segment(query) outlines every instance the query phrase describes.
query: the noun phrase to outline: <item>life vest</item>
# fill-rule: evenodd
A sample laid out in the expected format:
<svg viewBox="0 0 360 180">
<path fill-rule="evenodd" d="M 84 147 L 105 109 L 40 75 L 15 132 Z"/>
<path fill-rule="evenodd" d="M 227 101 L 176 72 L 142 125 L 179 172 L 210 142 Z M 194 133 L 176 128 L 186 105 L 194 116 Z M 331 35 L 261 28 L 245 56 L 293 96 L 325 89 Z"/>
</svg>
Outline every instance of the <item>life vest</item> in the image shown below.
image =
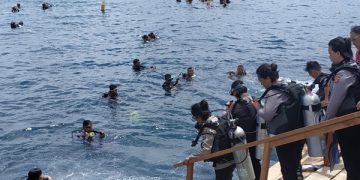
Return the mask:
<svg viewBox="0 0 360 180">
<path fill-rule="evenodd" d="M 348 88 L 346 95 L 336 115 L 338 118 L 338 116 L 342 116 L 357 111 L 356 106 L 357 103 L 360 99 L 360 70 L 358 66 L 354 64 L 345 64 L 337 68 L 330 74 L 327 82 L 334 79 L 337 73 L 342 70 L 345 70 L 353 74 L 356 78 L 356 82 Z"/>
<path fill-rule="evenodd" d="M 261 97 L 260 100 L 264 98 L 269 90 L 276 90 L 280 92 L 278 93 L 283 93 L 288 96 L 288 101 L 284 103 L 280 104 L 277 110 L 277 114 L 272 120 L 267 123 L 268 132 L 275 135 L 289 131 L 299 128 L 304 127 L 302 108 L 301 100 L 304 93 L 303 87 L 302 87 L 294 82 L 291 82 L 286 85 L 283 84 L 279 85 L 274 85 L 268 88 Z"/>
</svg>

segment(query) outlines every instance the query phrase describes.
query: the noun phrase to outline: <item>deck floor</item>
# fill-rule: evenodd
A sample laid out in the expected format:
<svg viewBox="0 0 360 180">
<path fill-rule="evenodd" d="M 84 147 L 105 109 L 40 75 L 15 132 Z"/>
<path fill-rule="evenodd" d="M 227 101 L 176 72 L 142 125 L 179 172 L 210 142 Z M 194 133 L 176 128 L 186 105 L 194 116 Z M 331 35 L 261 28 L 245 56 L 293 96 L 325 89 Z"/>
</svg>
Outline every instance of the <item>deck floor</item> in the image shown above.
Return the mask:
<svg viewBox="0 0 360 180">
<path fill-rule="evenodd" d="M 342 159 L 341 159 L 339 164 L 335 165 L 335 166 L 334 170 L 330 172 L 330 171 L 329 167 L 327 167 L 323 166 L 323 162 L 322 158 L 312 158 L 307 155 L 307 149 L 305 146 L 303 152 L 303 157 L 301 161 L 302 165 L 309 164 L 315 165 L 319 165 L 322 167 L 318 169 L 319 170 L 313 172 L 305 171 L 303 173 L 304 179 L 307 180 L 330 180 L 328 179 L 335 180 L 346 180 L 346 172 L 343 164 Z M 280 164 L 276 162 L 269 170 L 268 176 L 268 180 L 282 180 L 282 177 L 280 169 Z"/>
</svg>

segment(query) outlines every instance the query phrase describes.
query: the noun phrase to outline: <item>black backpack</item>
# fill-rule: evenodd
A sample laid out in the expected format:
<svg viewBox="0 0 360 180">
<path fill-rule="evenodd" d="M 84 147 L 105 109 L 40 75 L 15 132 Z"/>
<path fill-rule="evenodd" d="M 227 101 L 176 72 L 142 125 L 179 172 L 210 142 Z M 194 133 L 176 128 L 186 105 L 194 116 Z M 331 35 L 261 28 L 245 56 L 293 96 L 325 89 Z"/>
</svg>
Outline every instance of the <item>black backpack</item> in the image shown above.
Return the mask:
<svg viewBox="0 0 360 180">
<path fill-rule="evenodd" d="M 276 90 L 281 91 L 278 93 L 283 93 L 287 95 L 289 99 L 288 101 L 284 103 L 279 106 L 277 112 L 277 116 L 274 117 L 272 121 L 267 123 L 269 133 L 276 135 L 282 133 L 293 130 L 299 128 L 304 127 L 304 123 L 302 109 L 302 103 L 301 105 L 302 98 L 305 94 L 304 89 L 301 85 L 294 83 L 296 82 L 291 82 L 286 85 L 276 85 L 272 86 L 266 90 L 260 99 L 264 98 L 269 90 Z"/>
<path fill-rule="evenodd" d="M 192 146 L 196 145 L 198 140 L 202 133 L 202 131 L 205 127 L 210 128 L 216 130 L 216 134 L 214 137 L 213 145 L 211 151 L 211 153 L 217 152 L 223 150 L 228 149 L 232 147 L 231 144 L 233 141 L 229 138 L 228 134 L 231 128 L 229 122 L 229 120 L 221 118 L 222 117 L 217 117 L 219 121 L 216 123 L 206 123 L 201 127 L 200 127 L 198 135 L 194 141 L 192 142 Z M 224 155 L 206 160 L 204 161 L 208 161 L 220 164 L 233 160 L 233 153 L 229 153 Z"/>
</svg>

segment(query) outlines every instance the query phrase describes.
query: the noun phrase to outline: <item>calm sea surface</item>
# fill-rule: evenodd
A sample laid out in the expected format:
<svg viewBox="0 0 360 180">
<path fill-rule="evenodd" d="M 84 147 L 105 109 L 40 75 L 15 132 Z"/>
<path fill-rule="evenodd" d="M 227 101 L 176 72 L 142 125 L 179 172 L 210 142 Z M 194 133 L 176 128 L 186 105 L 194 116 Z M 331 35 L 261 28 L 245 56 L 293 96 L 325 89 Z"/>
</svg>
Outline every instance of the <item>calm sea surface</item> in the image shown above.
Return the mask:
<svg viewBox="0 0 360 180">
<path fill-rule="evenodd" d="M 174 169 L 172 165 L 199 149 L 190 147 L 191 141 L 196 135 L 189 110 L 191 105 L 203 99 L 207 99 L 212 110 L 222 108 L 224 103 L 231 98 L 228 93 L 232 80 L 228 78 L 225 72 L 234 69 L 240 63 L 245 64 L 248 74 L 245 80 L 252 95 L 260 96 L 262 91 L 256 79 L 255 70 L 262 63 L 278 62 L 281 76 L 302 81 L 311 80 L 303 70 L 306 60 L 317 60 L 328 70 L 330 63 L 327 52 L 327 44 L 330 39 L 339 36 L 348 36 L 352 25 L 359 24 L 360 0 L 319 0 L 315 1 L 291 0 L 235 0 L 226 8 L 222 8 L 216 0 L 213 8 L 207 8 L 206 4 L 194 0 L 192 5 L 177 3 L 173 0 L 136 0 L 126 1 L 108 0 L 104 16 L 100 11 L 100 1 L 70 0 L 51 0 L 55 7 L 46 11 L 41 11 L 41 0 L 21 0 L 22 10 L 18 13 L 11 13 L 11 8 L 19 1 L 11 0 L 1 0 L 0 6 L 0 179 L 19 179 L 25 176 L 30 168 L 37 166 L 56 180 L 61 179 L 86 180 L 95 179 L 185 179 L 185 168 Z M 102 143 L 85 144 L 71 137 L 72 131 L 81 128 L 83 119 L 93 119 L 95 129 L 104 130 L 108 135 Z M 176 76 L 190 66 L 195 67 L 197 78 L 192 83 L 181 82 L 179 87 L 170 96 L 166 96 L 161 86 L 165 72 Z M 195 168 L 195 179 L 213 179 L 213 170 L 209 163 L 198 163 Z M 121 101 L 111 102 L 101 97 L 111 83 L 117 84 Z M 133 58 L 138 58 L 148 66 L 157 66 L 157 71 L 145 70 L 138 74 L 130 70 Z M 156 42 L 142 43 L 141 36 L 152 31 L 158 33 L 161 38 Z M 24 28 L 10 30 L 10 21 L 24 21 Z"/>
</svg>

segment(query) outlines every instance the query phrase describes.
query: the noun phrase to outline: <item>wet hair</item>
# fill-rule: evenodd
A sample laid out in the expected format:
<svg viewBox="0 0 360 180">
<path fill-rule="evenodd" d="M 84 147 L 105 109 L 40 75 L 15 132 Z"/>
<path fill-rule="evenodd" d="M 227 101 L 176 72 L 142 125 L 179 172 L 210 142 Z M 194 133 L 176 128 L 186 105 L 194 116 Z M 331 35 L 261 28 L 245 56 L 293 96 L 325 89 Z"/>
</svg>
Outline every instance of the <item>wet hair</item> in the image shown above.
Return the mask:
<svg viewBox="0 0 360 180">
<path fill-rule="evenodd" d="M 109 89 L 112 90 L 116 89 L 118 87 L 116 85 L 112 84 L 110 86 L 109 84 Z"/>
<path fill-rule="evenodd" d="M 279 77 L 279 71 L 277 69 L 277 65 L 274 63 L 270 64 L 264 63 L 257 68 L 256 73 L 259 77 L 264 79 L 268 77 L 271 79 L 271 82 L 275 82 Z"/>
<path fill-rule="evenodd" d="M 210 117 L 211 113 L 209 110 L 209 108 L 208 104 L 206 100 L 202 100 L 201 102 L 194 104 L 191 106 L 191 111 L 192 115 L 196 117 L 200 117 L 205 121 Z"/>
<path fill-rule="evenodd" d="M 156 35 L 152 32 L 148 34 L 148 37 L 154 39 L 156 39 Z"/>
<path fill-rule="evenodd" d="M 42 174 L 42 172 L 40 168 L 32 168 L 34 169 L 30 169 L 30 172 L 29 170 L 27 180 L 39 180 Z"/>
<path fill-rule="evenodd" d="M 42 5 L 42 9 L 45 10 L 50 8 L 51 6 L 52 8 L 52 5 L 46 2 L 45 1 Z"/>
<path fill-rule="evenodd" d="M 304 69 L 306 72 L 310 72 L 312 70 L 320 71 L 321 69 L 321 68 L 320 64 L 316 61 L 308 61 L 306 65 L 306 68 Z"/>
<path fill-rule="evenodd" d="M 17 6 L 20 10 L 21 6 L 20 3 L 17 3 Z"/>
<path fill-rule="evenodd" d="M 346 61 L 350 61 L 353 57 L 353 53 L 351 47 L 351 39 L 349 38 L 338 37 L 329 41 L 328 46 L 335 52 L 340 52 L 340 54 L 344 59 Z"/>
<path fill-rule="evenodd" d="M 150 40 L 149 36 L 147 35 L 143 35 L 142 38 L 144 42 L 145 40 L 145 42 Z"/>
<path fill-rule="evenodd" d="M 88 125 L 92 124 L 91 120 L 84 120 L 83 123 L 83 128 Z"/>
<path fill-rule="evenodd" d="M 360 35 L 360 26 L 355 26 L 351 27 L 351 32 L 356 34 Z"/>
<path fill-rule="evenodd" d="M 10 25 L 11 28 L 14 29 L 18 27 L 16 23 L 15 22 L 11 22 Z"/>
<path fill-rule="evenodd" d="M 193 67 L 188 67 L 187 70 L 195 69 Z"/>
<path fill-rule="evenodd" d="M 243 75 L 247 75 L 247 73 L 245 67 L 241 64 L 236 67 L 239 68 L 241 67 L 243 70 Z"/>
</svg>

